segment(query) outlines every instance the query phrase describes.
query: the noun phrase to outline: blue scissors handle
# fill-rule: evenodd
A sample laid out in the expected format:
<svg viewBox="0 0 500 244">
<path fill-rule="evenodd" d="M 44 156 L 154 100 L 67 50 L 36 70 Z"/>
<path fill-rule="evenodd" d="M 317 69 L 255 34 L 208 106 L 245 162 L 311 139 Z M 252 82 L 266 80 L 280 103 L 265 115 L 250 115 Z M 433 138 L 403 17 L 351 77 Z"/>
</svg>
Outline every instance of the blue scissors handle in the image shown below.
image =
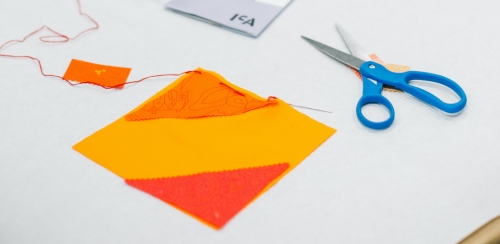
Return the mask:
<svg viewBox="0 0 500 244">
<path fill-rule="evenodd" d="M 462 88 L 458 84 L 446 77 L 439 75 L 430 73 L 415 71 L 410 71 L 402 74 L 402 79 L 406 82 L 402 84 L 402 90 L 427 103 L 445 112 L 450 113 L 456 113 L 461 111 L 465 107 L 467 100 L 466 95 Z M 420 80 L 438 83 L 443 85 L 449 88 L 455 92 L 460 98 L 458 102 L 450 104 L 444 102 L 431 93 L 417 87 L 407 84 L 412 80 Z"/>
<path fill-rule="evenodd" d="M 394 109 L 392 105 L 388 99 L 381 95 L 371 94 L 369 95 L 363 95 L 358 102 L 356 110 L 357 116 L 359 121 L 364 125 L 369 128 L 374 129 L 385 129 L 389 127 L 393 123 L 395 114 Z M 384 121 L 377 122 L 369 120 L 363 115 L 362 111 L 362 107 L 368 104 L 379 104 L 384 106 L 388 109 L 389 113 L 389 118 Z"/>
<path fill-rule="evenodd" d="M 466 94 L 460 86 L 452 80 L 440 75 L 430 73 L 415 71 L 410 71 L 402 73 L 395 73 L 386 69 L 385 67 L 372 61 L 369 61 L 362 64 L 360 68 L 360 72 L 363 77 L 363 95 L 357 105 L 357 111 L 358 119 L 366 126 L 373 129 L 384 129 L 390 126 L 394 119 L 394 110 L 390 102 L 381 95 L 383 84 L 391 85 L 410 94 L 419 99 L 447 113 L 456 113 L 461 111 L 465 106 L 467 101 Z M 461 99 L 455 103 L 446 103 L 441 100 L 431 93 L 420 88 L 407 84 L 413 80 L 419 80 L 433 82 L 441 84 L 453 90 Z M 377 103 L 385 106 L 390 111 L 390 116 L 386 121 L 378 122 L 368 121 L 361 112 L 361 108 L 368 103 Z"/>
</svg>

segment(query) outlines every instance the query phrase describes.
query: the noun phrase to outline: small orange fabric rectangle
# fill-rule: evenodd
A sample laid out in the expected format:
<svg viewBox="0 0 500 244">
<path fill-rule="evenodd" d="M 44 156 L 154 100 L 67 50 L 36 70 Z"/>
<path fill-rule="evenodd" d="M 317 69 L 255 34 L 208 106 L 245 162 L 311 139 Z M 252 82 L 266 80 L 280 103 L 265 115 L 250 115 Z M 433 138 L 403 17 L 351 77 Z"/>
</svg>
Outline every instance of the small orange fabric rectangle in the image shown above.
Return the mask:
<svg viewBox="0 0 500 244">
<path fill-rule="evenodd" d="M 63 78 L 67 80 L 78 82 L 88 82 L 97 84 L 105 87 L 122 88 L 126 81 L 132 68 L 128 68 L 112 66 L 96 64 L 74 59 L 73 58 Z"/>
</svg>

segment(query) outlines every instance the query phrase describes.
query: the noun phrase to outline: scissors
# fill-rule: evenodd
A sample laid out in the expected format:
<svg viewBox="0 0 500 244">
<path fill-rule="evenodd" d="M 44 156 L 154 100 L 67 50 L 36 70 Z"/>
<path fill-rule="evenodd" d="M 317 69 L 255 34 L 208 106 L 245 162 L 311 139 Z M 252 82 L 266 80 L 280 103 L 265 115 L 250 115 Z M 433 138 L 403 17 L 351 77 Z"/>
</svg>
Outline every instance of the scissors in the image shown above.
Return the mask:
<svg viewBox="0 0 500 244">
<path fill-rule="evenodd" d="M 372 129 L 386 129 L 393 123 L 395 114 L 394 109 L 390 101 L 382 95 L 382 90 L 383 86 L 393 87 L 402 91 L 408 93 L 422 101 L 443 111 L 451 114 L 460 112 L 465 106 L 467 101 L 466 95 L 462 88 L 456 83 L 450 79 L 440 75 L 431 73 L 416 71 L 409 71 L 401 73 L 397 73 L 390 71 L 380 64 L 372 61 L 369 55 L 363 51 L 363 49 L 337 24 L 337 29 L 342 37 L 351 54 L 348 54 L 326 45 L 303 36 L 302 37 L 316 48 L 328 56 L 359 71 L 362 77 L 363 87 L 363 92 L 361 97 L 357 104 L 356 111 L 357 116 L 360 122 L 365 126 Z M 461 99 L 457 102 L 452 104 L 444 102 L 431 93 L 422 89 L 415 87 L 408 83 L 413 80 L 417 80 L 438 83 L 447 87 L 454 91 Z M 384 121 L 371 121 L 364 116 L 361 109 L 368 104 L 379 104 L 385 107 L 389 110 L 389 118 Z"/>
</svg>

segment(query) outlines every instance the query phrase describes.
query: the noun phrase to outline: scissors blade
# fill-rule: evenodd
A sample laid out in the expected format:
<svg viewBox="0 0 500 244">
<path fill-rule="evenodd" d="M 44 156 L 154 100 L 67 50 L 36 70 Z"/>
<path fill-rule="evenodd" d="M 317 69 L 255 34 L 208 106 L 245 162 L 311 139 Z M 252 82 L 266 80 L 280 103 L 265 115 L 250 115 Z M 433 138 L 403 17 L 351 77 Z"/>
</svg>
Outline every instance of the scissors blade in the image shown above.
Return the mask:
<svg viewBox="0 0 500 244">
<path fill-rule="evenodd" d="M 364 51 L 361 47 L 354 39 L 351 35 L 346 32 L 338 23 L 336 23 L 336 27 L 345 44 L 352 55 L 358 58 L 365 60 L 371 60 L 369 54 Z"/>
<path fill-rule="evenodd" d="M 301 37 L 311 44 L 319 50 L 328 56 L 337 60 L 338 61 L 358 70 L 359 70 L 361 66 L 365 61 L 349 54 L 343 52 L 331 47 L 303 36 Z"/>
</svg>

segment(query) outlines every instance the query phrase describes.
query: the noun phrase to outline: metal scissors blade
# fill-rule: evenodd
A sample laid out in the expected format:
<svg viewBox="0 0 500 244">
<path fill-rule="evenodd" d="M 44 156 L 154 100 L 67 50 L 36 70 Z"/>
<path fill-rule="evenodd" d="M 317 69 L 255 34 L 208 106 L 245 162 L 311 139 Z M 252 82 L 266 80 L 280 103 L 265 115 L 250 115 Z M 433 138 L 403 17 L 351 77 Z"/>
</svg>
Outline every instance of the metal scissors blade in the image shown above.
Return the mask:
<svg viewBox="0 0 500 244">
<path fill-rule="evenodd" d="M 311 44 L 319 50 L 328 56 L 337 60 L 338 61 L 358 70 L 359 70 L 361 66 L 365 61 L 354 56 L 343 52 L 334 48 L 313 40 L 308 38 L 304 36 L 301 37 Z"/>
<path fill-rule="evenodd" d="M 371 60 L 370 55 L 363 50 L 360 45 L 356 42 L 352 36 L 345 31 L 338 23 L 336 23 L 336 27 L 345 44 L 352 55 L 363 60 Z"/>
<path fill-rule="evenodd" d="M 365 60 L 372 60 L 371 56 L 366 52 L 361 47 L 347 31 L 337 23 L 336 22 L 336 27 L 345 44 L 352 55 L 358 58 Z M 402 92 L 403 91 L 391 85 L 384 84 L 383 87 L 391 89 L 400 91 Z"/>
</svg>

